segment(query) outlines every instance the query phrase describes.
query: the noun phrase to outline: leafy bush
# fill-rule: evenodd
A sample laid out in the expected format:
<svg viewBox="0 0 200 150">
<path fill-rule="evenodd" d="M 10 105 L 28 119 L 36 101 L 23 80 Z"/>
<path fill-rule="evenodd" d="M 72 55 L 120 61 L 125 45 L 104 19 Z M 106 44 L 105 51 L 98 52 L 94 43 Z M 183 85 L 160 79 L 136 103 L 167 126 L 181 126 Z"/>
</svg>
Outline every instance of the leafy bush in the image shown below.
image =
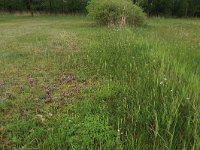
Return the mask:
<svg viewBox="0 0 200 150">
<path fill-rule="evenodd" d="M 125 24 L 132 25 L 136 25 L 136 26 L 144 24 L 144 23 L 146 16 L 142 9 L 138 6 L 133 4 L 130 0 L 91 0 L 91 1 L 87 7 L 88 13 L 89 13 L 88 16 L 95 20 L 98 24 L 103 25 L 114 25 L 112 24 L 119 25 L 127 25 Z"/>
</svg>

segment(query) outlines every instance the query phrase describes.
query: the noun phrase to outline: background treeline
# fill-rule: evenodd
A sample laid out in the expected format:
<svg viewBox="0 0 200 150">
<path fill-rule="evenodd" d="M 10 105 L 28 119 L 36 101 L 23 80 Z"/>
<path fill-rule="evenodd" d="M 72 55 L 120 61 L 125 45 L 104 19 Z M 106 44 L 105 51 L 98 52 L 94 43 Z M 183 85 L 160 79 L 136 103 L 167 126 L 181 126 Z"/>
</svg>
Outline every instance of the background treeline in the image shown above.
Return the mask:
<svg viewBox="0 0 200 150">
<path fill-rule="evenodd" d="M 16 12 L 17 11 L 21 12 L 26 11 L 35 11 L 39 12 L 56 13 L 84 13 L 86 12 L 86 8 L 88 1 L 89 0 L 0 0 L 0 11 Z"/>
<path fill-rule="evenodd" d="M 86 13 L 86 7 L 89 0 L 0 0 L 0 11 L 14 12 L 18 11 L 22 12 L 25 11 L 29 11 L 33 13 L 35 11 L 39 12 L 54 13 Z M 155 16 L 167 16 L 188 17 L 195 17 L 200 16 L 200 0 L 131 0 L 135 3 L 136 3 L 142 7 L 148 15 Z"/>
</svg>

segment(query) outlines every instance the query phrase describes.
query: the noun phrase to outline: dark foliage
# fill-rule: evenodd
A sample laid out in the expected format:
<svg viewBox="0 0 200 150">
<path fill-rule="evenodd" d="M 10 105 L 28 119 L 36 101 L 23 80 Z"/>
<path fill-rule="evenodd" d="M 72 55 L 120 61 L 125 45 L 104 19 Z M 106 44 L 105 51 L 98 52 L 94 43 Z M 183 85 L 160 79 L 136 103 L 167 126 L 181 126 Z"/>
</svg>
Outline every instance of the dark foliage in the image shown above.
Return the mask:
<svg viewBox="0 0 200 150">
<path fill-rule="evenodd" d="M 4 11 L 13 12 L 18 11 L 20 12 L 25 11 L 29 11 L 33 13 L 35 11 L 51 13 L 86 13 L 86 7 L 89 0 L 0 0 L 0 11 Z M 140 6 L 144 8 L 145 12 L 149 15 L 154 16 L 166 16 L 187 17 L 199 17 L 200 15 L 200 0 L 132 0 L 134 4 L 135 3 Z"/>
</svg>

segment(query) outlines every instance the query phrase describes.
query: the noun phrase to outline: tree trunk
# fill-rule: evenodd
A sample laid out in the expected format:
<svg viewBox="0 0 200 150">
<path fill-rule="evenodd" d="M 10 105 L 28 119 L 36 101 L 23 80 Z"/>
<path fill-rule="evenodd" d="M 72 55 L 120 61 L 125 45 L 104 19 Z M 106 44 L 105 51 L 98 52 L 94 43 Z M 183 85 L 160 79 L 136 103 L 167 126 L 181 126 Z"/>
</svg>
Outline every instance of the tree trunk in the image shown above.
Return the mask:
<svg viewBox="0 0 200 150">
<path fill-rule="evenodd" d="M 29 10 L 31 14 L 32 18 L 34 15 L 34 13 L 32 7 L 32 0 L 29 0 Z"/>
<path fill-rule="evenodd" d="M 62 2 L 62 11 L 64 15 L 65 12 L 64 7 L 65 9 L 64 4 L 67 3 L 67 0 L 62 0 L 63 4 Z"/>
<path fill-rule="evenodd" d="M 148 0 L 148 16 L 150 16 L 150 6 L 151 8 L 150 0 Z"/>
<path fill-rule="evenodd" d="M 186 6 L 185 13 L 185 17 L 187 17 L 188 12 L 188 8 Z"/>
<path fill-rule="evenodd" d="M 5 1 L 6 0 L 4 0 L 3 7 L 3 11 L 5 11 L 6 10 Z"/>
<path fill-rule="evenodd" d="M 62 14 L 64 14 L 64 1 L 62 1 Z"/>
<path fill-rule="evenodd" d="M 52 2 L 53 1 L 49 0 L 49 11 L 51 15 L 52 13 Z"/>
</svg>

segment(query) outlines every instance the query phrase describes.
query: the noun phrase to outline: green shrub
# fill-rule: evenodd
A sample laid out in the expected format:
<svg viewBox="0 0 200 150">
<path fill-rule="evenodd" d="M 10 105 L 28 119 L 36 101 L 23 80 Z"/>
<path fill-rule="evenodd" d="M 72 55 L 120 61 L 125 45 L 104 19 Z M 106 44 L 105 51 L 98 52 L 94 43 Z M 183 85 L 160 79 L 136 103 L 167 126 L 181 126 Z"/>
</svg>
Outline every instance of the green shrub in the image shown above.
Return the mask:
<svg viewBox="0 0 200 150">
<path fill-rule="evenodd" d="M 127 25 L 125 24 L 132 25 L 136 25 L 136 26 L 144 24 L 146 16 L 142 9 L 138 6 L 133 4 L 130 0 L 91 0 L 89 3 L 88 7 L 87 5 L 88 14 L 89 12 L 88 16 L 95 20 L 98 24 L 103 25 Z"/>
</svg>

